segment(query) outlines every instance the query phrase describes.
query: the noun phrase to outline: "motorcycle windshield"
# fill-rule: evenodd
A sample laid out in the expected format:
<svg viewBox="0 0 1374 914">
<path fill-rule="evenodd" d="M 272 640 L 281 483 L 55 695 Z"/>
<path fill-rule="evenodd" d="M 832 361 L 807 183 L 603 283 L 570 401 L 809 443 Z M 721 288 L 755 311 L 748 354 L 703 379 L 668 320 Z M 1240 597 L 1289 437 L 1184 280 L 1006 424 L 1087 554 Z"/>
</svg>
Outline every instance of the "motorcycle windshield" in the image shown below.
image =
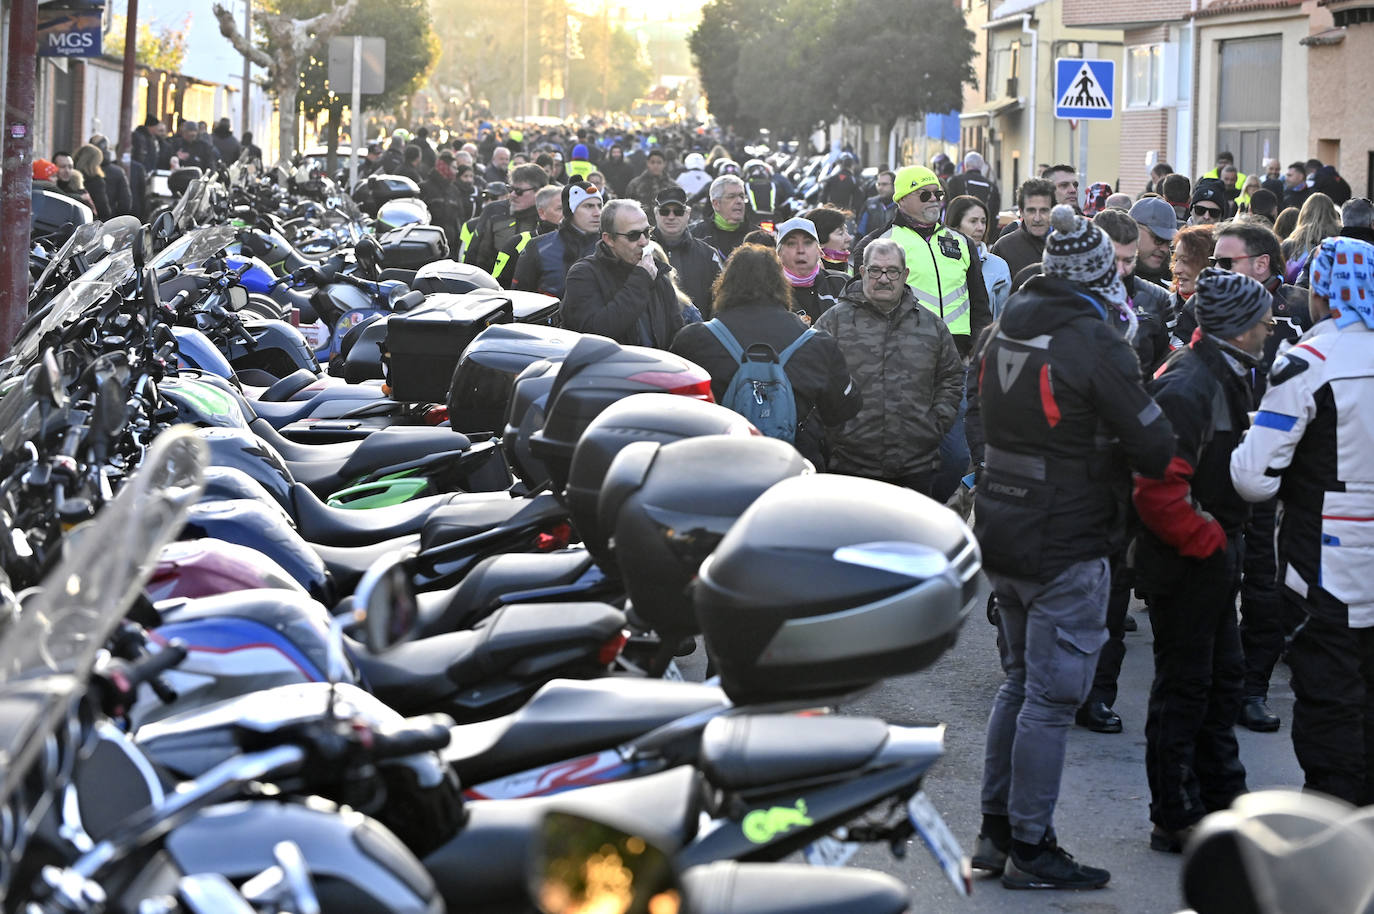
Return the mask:
<svg viewBox="0 0 1374 914">
<path fill-rule="evenodd" d="M 216 225 L 193 230 L 175 241 L 157 255 L 149 265 L 158 270 L 173 264 L 193 266 L 218 253 L 237 239 L 237 229 L 230 225 Z"/>
<path fill-rule="evenodd" d="M 50 303 L 48 312 L 41 322 L 16 343 L 13 350 L 12 371 L 21 371 L 33 363 L 38 354 L 41 341 L 49 332 L 62 327 L 81 316 L 92 306 L 104 300 L 114 289 L 132 276 L 134 271 L 132 251 L 126 248 L 96 264 L 62 290 Z"/>
<path fill-rule="evenodd" d="M 50 276 L 78 251 L 89 252 L 96 248 L 102 239 L 102 222 L 93 222 L 79 226 L 63 246 L 50 261 L 33 286 L 36 290 L 43 288 Z"/>
<path fill-rule="evenodd" d="M 6 802 L 42 747 L 45 738 L 87 684 L 96 656 L 155 568 L 158 552 L 180 531 L 188 509 L 201 497 L 207 455 L 205 445 L 184 426 L 165 431 L 154 443 L 141 467 L 93 519 L 69 532 L 60 561 L 0 637 L 0 804 Z"/>
</svg>

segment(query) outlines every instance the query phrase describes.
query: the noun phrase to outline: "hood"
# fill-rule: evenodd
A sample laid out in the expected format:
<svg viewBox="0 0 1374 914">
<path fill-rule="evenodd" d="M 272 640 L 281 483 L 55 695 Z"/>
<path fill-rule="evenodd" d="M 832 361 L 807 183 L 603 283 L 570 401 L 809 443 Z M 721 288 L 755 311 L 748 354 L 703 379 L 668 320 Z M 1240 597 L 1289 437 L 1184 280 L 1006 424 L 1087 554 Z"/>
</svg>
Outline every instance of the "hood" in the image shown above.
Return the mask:
<svg viewBox="0 0 1374 914">
<path fill-rule="evenodd" d="M 1014 339 L 1027 339 L 1054 331 L 1075 320 L 1089 315 L 1105 321 L 1107 308 L 1091 294 L 1076 284 L 1040 274 L 1033 277 L 1006 304 L 999 320 L 1001 330 Z"/>
<path fill-rule="evenodd" d="M 1346 226 L 1341 229 L 1340 236 L 1349 237 L 1368 242 L 1374 245 L 1374 227 Z"/>
</svg>

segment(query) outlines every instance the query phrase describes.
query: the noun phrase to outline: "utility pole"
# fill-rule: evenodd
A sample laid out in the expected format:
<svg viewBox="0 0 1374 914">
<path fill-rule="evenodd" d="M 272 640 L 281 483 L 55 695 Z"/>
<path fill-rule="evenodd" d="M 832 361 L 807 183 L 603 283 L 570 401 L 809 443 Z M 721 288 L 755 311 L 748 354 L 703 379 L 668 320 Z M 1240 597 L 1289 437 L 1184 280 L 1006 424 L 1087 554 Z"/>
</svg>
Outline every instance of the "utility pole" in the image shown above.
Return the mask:
<svg viewBox="0 0 1374 914">
<path fill-rule="evenodd" d="M 527 106 L 529 97 L 528 90 L 528 48 L 529 26 L 529 0 L 524 0 L 523 7 L 522 73 L 522 90 L 520 106 L 520 118 L 523 123 L 527 115 Z"/>
<path fill-rule="evenodd" d="M 34 113 L 37 39 L 37 0 L 13 0 L 10 13 L 6 93 L 3 123 L 3 175 L 0 179 L 0 212 L 4 213 L 0 250 L 0 353 L 8 351 L 27 316 L 29 270 L 28 263 L 31 235 L 32 144 L 31 127 Z"/>
<path fill-rule="evenodd" d="M 117 157 L 128 171 L 131 136 L 133 129 L 133 93 L 135 82 L 135 69 L 137 34 L 138 0 L 128 0 L 126 15 L 126 28 L 120 101 L 120 113 L 119 132 L 116 145 Z"/>
<path fill-rule="evenodd" d="M 252 65 L 250 59 L 245 55 L 243 65 L 242 88 L 242 106 L 240 138 L 251 129 L 250 118 L 250 92 Z M 243 35 L 250 43 L 252 40 L 252 0 L 245 0 Z M 131 4 L 137 0 L 129 0 Z"/>
</svg>

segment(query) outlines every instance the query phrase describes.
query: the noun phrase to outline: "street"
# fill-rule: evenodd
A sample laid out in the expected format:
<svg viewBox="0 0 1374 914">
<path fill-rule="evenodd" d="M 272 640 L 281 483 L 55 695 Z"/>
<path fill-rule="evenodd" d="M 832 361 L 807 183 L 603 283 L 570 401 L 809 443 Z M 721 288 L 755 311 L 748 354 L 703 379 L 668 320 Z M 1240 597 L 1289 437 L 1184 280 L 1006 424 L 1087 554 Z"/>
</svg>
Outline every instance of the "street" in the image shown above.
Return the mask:
<svg viewBox="0 0 1374 914">
<path fill-rule="evenodd" d="M 884 846 L 865 846 L 850 864 L 895 875 L 912 887 L 914 911 L 1021 912 L 1080 912 L 1084 914 L 1171 914 L 1184 908 L 1179 887 L 1180 858 L 1149 850 L 1148 787 L 1144 767 L 1144 725 L 1149 686 L 1153 673 L 1149 619 L 1138 600 L 1131 607 L 1139 629 L 1125 635 L 1127 648 L 1116 709 L 1126 726 L 1123 734 L 1099 734 L 1072 726 L 1055 826 L 1066 848 L 1085 862 L 1110 869 L 1113 881 L 1104 890 L 1081 892 L 1004 890 L 996 878 L 975 874 L 973 897 L 965 901 L 956 894 L 918 838 L 904 860 L 896 860 Z M 845 714 L 877 716 L 893 724 L 945 722 L 947 754 L 928 777 L 925 789 L 966 852 L 970 854 L 980 821 L 979 805 L 985 721 L 1000 680 L 994 630 L 984 618 L 981 599 L 964 626 L 958 644 L 928 671 L 889 681 L 841 709 Z M 1286 666 L 1280 665 L 1273 678 L 1269 705 L 1284 721 L 1278 733 L 1262 734 L 1236 729 L 1251 789 L 1300 785 L 1301 773 L 1293 753 L 1290 732 L 1292 697 Z M 700 678 L 702 651 L 683 664 L 688 678 Z"/>
</svg>

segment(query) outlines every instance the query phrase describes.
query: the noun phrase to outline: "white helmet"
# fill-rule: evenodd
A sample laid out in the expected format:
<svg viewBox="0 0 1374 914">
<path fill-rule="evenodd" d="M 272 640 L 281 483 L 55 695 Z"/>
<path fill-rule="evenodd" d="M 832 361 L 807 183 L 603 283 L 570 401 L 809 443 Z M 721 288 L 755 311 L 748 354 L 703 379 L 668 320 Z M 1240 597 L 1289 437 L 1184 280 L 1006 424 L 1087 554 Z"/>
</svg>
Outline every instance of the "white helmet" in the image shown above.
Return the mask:
<svg viewBox="0 0 1374 914">
<path fill-rule="evenodd" d="M 751 176 L 760 171 L 764 176 L 771 176 L 772 170 L 766 162 L 756 158 L 747 161 L 743 168 L 745 175 Z"/>
<path fill-rule="evenodd" d="M 684 165 L 687 170 L 701 170 L 705 168 L 705 159 L 702 154 L 693 152 L 684 157 Z"/>
</svg>

